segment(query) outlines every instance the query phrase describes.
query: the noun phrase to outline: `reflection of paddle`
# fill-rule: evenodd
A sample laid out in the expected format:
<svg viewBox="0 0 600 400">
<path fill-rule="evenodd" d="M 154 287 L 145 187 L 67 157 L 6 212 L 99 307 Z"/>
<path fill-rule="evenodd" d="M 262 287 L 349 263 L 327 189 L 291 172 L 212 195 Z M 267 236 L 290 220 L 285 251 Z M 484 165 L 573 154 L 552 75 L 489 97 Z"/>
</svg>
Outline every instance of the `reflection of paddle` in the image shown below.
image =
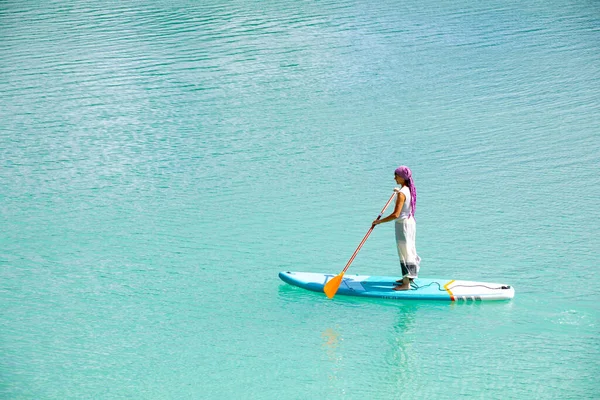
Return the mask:
<svg viewBox="0 0 600 400">
<path fill-rule="evenodd" d="M 324 285 L 324 292 L 329 299 L 333 298 L 337 291 L 340 285 L 344 275 L 365 242 L 373 230 L 376 225 L 372 225 L 350 259 L 341 273 L 330 280 Z M 394 193 L 387 202 L 378 216 L 376 220 L 379 220 L 391 202 L 397 194 L 395 191 Z"/>
</svg>

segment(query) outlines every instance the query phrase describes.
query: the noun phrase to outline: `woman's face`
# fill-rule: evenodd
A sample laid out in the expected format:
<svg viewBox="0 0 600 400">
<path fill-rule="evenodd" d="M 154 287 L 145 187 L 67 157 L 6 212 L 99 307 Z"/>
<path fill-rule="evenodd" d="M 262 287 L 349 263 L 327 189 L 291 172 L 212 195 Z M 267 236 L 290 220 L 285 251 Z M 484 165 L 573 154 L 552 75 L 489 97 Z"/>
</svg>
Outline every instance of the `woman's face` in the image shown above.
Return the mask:
<svg viewBox="0 0 600 400">
<path fill-rule="evenodd" d="M 399 176 L 395 174 L 394 175 L 394 176 L 396 183 L 401 185 L 404 186 L 405 184 L 405 180 Z"/>
</svg>

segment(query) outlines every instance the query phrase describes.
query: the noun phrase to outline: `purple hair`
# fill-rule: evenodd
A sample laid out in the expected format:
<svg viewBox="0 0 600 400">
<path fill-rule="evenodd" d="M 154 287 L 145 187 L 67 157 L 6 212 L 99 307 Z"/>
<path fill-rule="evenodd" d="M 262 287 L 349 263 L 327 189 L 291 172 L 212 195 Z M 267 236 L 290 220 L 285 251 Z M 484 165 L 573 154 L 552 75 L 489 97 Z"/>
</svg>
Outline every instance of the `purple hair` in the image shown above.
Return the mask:
<svg viewBox="0 0 600 400">
<path fill-rule="evenodd" d="M 409 215 L 414 216 L 416 209 L 416 204 L 417 194 L 413 179 L 412 178 L 412 173 L 409 167 L 405 166 L 399 166 L 395 171 L 395 175 L 396 175 L 404 179 L 409 189 L 411 196 L 411 211 Z"/>
</svg>

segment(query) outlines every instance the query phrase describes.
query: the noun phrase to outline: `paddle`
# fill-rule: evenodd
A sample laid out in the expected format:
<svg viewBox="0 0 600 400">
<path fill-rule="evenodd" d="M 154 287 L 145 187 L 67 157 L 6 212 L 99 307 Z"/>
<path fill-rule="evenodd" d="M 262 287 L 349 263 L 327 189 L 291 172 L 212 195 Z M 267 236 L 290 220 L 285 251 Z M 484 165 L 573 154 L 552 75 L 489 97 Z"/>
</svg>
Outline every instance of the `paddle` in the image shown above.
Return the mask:
<svg viewBox="0 0 600 400">
<path fill-rule="evenodd" d="M 344 275 L 347 270 L 360 250 L 367 239 L 373 230 L 376 225 L 372 225 L 368 231 L 341 273 L 330 280 L 324 285 L 324 292 L 329 299 L 333 298 L 337 291 L 340 285 Z M 376 220 L 379 220 L 391 202 L 397 194 L 395 191 L 394 193 L 387 202 L 378 216 Z"/>
</svg>

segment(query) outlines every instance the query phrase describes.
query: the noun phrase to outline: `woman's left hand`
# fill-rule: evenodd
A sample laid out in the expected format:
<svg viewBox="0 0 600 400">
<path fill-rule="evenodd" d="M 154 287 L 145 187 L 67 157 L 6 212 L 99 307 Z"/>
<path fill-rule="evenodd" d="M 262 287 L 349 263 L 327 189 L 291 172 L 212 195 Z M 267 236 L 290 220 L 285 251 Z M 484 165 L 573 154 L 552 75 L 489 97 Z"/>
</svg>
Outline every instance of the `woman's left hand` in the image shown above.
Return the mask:
<svg viewBox="0 0 600 400">
<path fill-rule="evenodd" d="M 374 226 L 380 224 L 381 222 L 381 220 L 376 220 L 374 221 L 373 221 L 372 225 Z"/>
</svg>

